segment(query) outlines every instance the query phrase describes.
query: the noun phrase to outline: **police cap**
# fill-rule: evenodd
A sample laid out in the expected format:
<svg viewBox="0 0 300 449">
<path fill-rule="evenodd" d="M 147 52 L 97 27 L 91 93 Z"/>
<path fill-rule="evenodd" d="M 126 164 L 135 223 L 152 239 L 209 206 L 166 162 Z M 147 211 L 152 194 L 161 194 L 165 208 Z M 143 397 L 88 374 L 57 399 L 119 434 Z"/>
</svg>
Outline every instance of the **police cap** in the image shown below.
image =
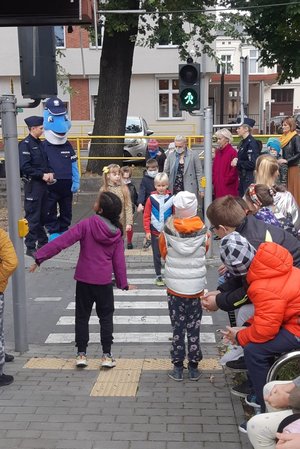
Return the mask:
<svg viewBox="0 0 300 449">
<path fill-rule="evenodd" d="M 66 109 L 62 100 L 57 97 L 52 97 L 48 99 L 45 104 L 45 108 L 49 110 L 49 112 L 53 115 L 62 115 L 66 113 Z"/>
<path fill-rule="evenodd" d="M 25 122 L 29 129 L 33 127 L 42 126 L 43 124 L 43 117 L 39 116 L 31 116 L 29 117 L 24 119 Z"/>
<path fill-rule="evenodd" d="M 240 123 L 242 125 L 246 125 L 250 127 L 250 129 L 251 127 L 252 129 L 255 124 L 255 120 L 247 117 L 244 117 L 243 121 L 242 123 L 240 116 L 237 120 L 237 123 Z"/>
</svg>

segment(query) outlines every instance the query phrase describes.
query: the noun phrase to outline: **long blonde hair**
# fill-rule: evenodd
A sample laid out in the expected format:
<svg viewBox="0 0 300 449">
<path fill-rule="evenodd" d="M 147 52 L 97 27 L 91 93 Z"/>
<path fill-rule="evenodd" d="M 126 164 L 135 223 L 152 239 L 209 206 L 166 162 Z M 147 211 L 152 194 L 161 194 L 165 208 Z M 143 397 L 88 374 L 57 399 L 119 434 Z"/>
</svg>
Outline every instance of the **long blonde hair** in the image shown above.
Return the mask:
<svg viewBox="0 0 300 449">
<path fill-rule="evenodd" d="M 255 176 L 256 180 L 256 184 L 263 184 L 269 187 L 273 187 L 276 181 L 276 174 L 279 170 L 279 164 L 273 156 L 269 155 L 262 155 L 257 158 L 256 163 L 256 172 Z"/>
<path fill-rule="evenodd" d="M 122 179 L 121 172 L 121 167 L 117 164 L 110 164 L 107 166 L 103 167 L 103 177 L 102 175 L 103 184 L 100 189 L 100 192 L 105 192 L 110 191 L 109 186 L 110 188 L 108 176 L 111 173 L 115 173 L 120 175 L 120 185 L 124 199 L 124 206 L 126 207 L 132 204 L 131 203 L 130 193 L 128 188 L 124 183 Z"/>
</svg>

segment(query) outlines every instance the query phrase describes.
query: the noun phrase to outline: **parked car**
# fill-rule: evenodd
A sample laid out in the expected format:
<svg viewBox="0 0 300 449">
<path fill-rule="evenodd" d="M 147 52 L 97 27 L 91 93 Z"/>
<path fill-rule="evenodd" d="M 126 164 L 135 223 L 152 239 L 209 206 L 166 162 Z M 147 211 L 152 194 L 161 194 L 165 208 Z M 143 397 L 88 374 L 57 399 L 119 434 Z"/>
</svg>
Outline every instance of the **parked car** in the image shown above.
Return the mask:
<svg viewBox="0 0 300 449">
<path fill-rule="evenodd" d="M 125 136 L 129 137 L 124 139 L 124 147 L 123 151 L 124 157 L 145 157 L 146 149 L 147 149 L 148 139 L 139 138 L 145 136 L 150 136 L 154 132 L 149 129 L 147 123 L 143 117 L 135 116 L 128 116 L 126 121 Z M 91 140 L 88 144 L 88 151 L 90 150 L 91 144 Z M 92 130 L 87 134 L 92 136 Z"/>
<path fill-rule="evenodd" d="M 270 125 L 270 134 L 282 134 L 283 131 L 282 127 L 282 123 L 285 118 L 289 116 L 286 115 L 278 115 L 280 116 L 275 116 L 271 118 Z"/>
<path fill-rule="evenodd" d="M 125 135 L 129 137 L 124 140 L 125 145 L 124 148 L 124 157 L 145 157 L 147 146 L 148 140 L 144 138 L 138 138 L 141 136 L 150 136 L 154 132 L 149 129 L 147 123 L 143 117 L 133 116 L 128 116 L 126 122 Z"/>
</svg>

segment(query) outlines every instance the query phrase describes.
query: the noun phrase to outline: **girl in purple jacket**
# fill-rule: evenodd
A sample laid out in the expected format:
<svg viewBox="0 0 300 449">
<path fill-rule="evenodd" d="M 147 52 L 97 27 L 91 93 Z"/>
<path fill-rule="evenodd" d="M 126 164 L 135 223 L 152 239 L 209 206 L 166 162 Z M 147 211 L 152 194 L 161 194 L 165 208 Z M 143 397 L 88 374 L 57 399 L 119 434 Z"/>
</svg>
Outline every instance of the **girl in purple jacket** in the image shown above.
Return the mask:
<svg viewBox="0 0 300 449">
<path fill-rule="evenodd" d="M 94 206 L 96 214 L 79 222 L 63 234 L 42 247 L 34 254 L 35 262 L 30 268 L 30 272 L 34 272 L 37 267 L 46 260 L 51 258 L 75 243 L 80 241 L 80 251 L 74 277 L 76 281 L 75 310 L 75 341 L 78 352 L 76 359 L 76 366 L 82 368 L 88 366 L 86 352 L 89 339 L 89 322 L 94 302 L 96 305 L 96 311 L 100 325 L 100 337 L 103 353 L 101 363 L 102 367 L 112 368 L 117 364 L 111 353 L 111 346 L 113 342 L 113 324 L 114 302 L 112 278 L 112 272 L 114 272 L 117 287 L 125 291 L 134 287 L 128 285 L 126 271 L 124 251 L 124 245 L 122 237 L 122 226 L 119 221 L 122 205 L 121 200 L 114 194 L 110 192 L 101 192 Z"/>
</svg>

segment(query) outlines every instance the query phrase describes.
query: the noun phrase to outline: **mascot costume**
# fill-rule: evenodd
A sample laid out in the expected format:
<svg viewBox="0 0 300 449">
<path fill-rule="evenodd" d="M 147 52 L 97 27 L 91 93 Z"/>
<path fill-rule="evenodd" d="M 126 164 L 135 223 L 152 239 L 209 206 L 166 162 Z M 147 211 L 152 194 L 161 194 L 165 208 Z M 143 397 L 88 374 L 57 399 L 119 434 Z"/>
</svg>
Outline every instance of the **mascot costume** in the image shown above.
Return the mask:
<svg viewBox="0 0 300 449">
<path fill-rule="evenodd" d="M 48 216 L 46 224 L 50 241 L 64 232 L 69 228 L 72 218 L 72 210 L 73 194 L 79 190 L 80 184 L 80 179 L 77 162 L 77 157 L 71 144 L 67 139 L 67 134 L 71 127 L 71 123 L 68 118 L 66 109 L 62 101 L 56 97 L 51 97 L 45 102 L 44 119 L 44 127 L 45 141 L 43 142 L 44 148 L 48 158 L 49 165 L 54 173 L 55 182 L 48 186 Z"/>
</svg>

